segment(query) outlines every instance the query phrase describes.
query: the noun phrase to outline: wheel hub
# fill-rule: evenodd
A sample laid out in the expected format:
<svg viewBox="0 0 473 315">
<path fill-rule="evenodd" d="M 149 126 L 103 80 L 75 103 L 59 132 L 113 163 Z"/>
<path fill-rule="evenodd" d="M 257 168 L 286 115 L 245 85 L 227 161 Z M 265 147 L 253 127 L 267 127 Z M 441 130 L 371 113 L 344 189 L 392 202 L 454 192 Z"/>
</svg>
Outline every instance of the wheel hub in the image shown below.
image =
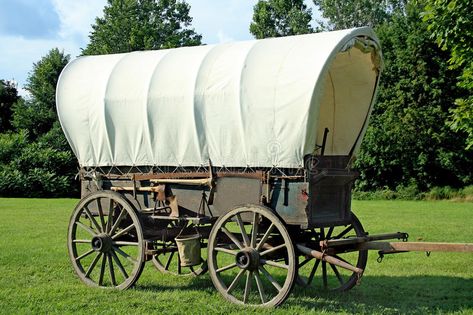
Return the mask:
<svg viewBox="0 0 473 315">
<path fill-rule="evenodd" d="M 259 254 L 256 250 L 249 248 L 245 248 L 237 253 L 235 257 L 236 263 L 239 268 L 247 270 L 253 271 L 257 270 L 259 265 L 260 265 L 260 258 Z"/>
<path fill-rule="evenodd" d="M 109 252 L 112 248 L 112 240 L 110 236 L 106 234 L 99 234 L 101 235 L 94 236 L 91 241 L 92 247 L 95 251 L 103 253 Z"/>
</svg>

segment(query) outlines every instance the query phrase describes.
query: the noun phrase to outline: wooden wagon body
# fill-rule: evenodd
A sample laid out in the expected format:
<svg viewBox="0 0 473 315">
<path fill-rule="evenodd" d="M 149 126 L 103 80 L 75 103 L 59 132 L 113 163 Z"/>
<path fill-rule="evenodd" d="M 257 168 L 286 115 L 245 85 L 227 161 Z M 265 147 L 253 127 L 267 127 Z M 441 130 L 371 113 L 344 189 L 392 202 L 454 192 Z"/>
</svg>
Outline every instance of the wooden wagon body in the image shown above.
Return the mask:
<svg viewBox="0 0 473 315">
<path fill-rule="evenodd" d="M 161 272 L 182 275 L 200 275 L 208 269 L 215 287 L 229 300 L 236 303 L 272 306 L 282 304 L 295 283 L 311 285 L 318 269 L 325 289 L 348 290 L 358 282 L 366 265 L 368 249 L 379 249 L 385 252 L 398 251 L 394 247 L 375 245 L 372 241 L 392 238 L 407 239 L 405 232 L 368 237 L 351 209 L 351 189 L 357 174 L 351 167 L 367 127 L 380 76 L 382 57 L 378 40 L 370 28 L 358 28 L 349 30 L 246 42 L 114 55 L 81 57 L 69 64 L 61 74 L 57 91 L 58 114 L 65 134 L 79 161 L 82 197 L 71 218 L 68 237 L 69 254 L 76 273 L 88 285 L 126 289 L 136 282 L 146 261 L 150 259 Z"/>
</svg>

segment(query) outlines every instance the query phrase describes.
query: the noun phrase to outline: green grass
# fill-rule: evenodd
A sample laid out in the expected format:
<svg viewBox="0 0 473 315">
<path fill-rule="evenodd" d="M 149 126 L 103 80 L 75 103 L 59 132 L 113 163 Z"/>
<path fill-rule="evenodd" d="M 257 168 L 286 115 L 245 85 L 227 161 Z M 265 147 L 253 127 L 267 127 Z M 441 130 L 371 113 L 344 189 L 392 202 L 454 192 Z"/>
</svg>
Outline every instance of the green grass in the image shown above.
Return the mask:
<svg viewBox="0 0 473 315">
<path fill-rule="evenodd" d="M 195 278 L 184 278 L 159 274 L 149 262 L 134 289 L 123 291 L 104 290 L 85 287 L 74 274 L 67 255 L 66 240 L 68 220 L 77 200 L 67 199 L 0 199 L 0 313 L 7 314 L 44 313 L 100 313 L 111 314 L 120 313 L 211 314 L 250 313 L 277 314 L 295 313 L 299 314 L 314 313 L 334 314 L 347 313 L 371 313 L 382 314 L 415 313 L 450 313 L 473 314 L 473 253 L 433 253 L 428 259 L 424 253 L 409 253 L 394 255 L 387 255 L 381 264 L 376 262 L 377 252 L 371 252 L 366 272 L 361 284 L 346 294 L 314 292 L 296 287 L 284 305 L 277 309 L 256 309 L 236 306 L 225 301 L 214 288 L 208 274 Z M 354 201 L 353 208 L 370 234 L 401 231 L 410 233 L 410 240 L 461 242 L 473 242 L 473 203 L 457 203 L 445 201 Z"/>
</svg>

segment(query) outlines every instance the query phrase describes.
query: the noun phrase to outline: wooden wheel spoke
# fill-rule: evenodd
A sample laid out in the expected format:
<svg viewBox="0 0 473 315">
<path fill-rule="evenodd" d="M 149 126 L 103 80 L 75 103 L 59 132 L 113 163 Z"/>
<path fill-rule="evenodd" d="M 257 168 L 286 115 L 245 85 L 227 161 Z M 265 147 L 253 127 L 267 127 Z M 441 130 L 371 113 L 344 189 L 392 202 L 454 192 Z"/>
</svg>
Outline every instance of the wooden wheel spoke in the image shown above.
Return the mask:
<svg viewBox="0 0 473 315">
<path fill-rule="evenodd" d="M 100 273 L 99 278 L 99 286 L 101 286 L 103 285 L 103 281 L 105 270 L 107 258 L 107 255 L 103 254 L 105 255 L 102 255 L 102 261 Z"/>
<path fill-rule="evenodd" d="M 90 250 L 75 258 L 76 261 L 79 261 L 84 258 L 88 256 L 94 252 L 94 249 L 90 249 Z"/>
<path fill-rule="evenodd" d="M 125 213 L 126 213 L 126 210 L 123 208 L 119 214 L 118 218 L 117 219 L 113 225 L 109 233 L 109 235 L 112 235 L 115 231 L 118 226 L 121 222 Z"/>
<path fill-rule="evenodd" d="M 232 264 L 222 267 L 216 270 L 216 273 L 219 273 L 233 268 L 237 266 L 236 263 L 232 263 Z"/>
<path fill-rule="evenodd" d="M 228 288 L 226 292 L 229 294 L 234 290 L 239 280 L 245 271 L 245 269 L 241 269 Z"/>
<path fill-rule="evenodd" d="M 113 213 L 114 205 L 113 207 L 114 201 L 113 199 L 110 199 L 109 206 L 108 216 L 106 226 L 106 233 L 110 233 L 113 223 Z"/>
<path fill-rule="evenodd" d="M 270 227 L 268 229 L 261 240 L 260 241 L 256 247 L 256 250 L 259 251 L 263 245 L 267 240 L 272 231 L 275 226 L 274 223 L 271 223 Z"/>
<path fill-rule="evenodd" d="M 335 265 L 329 264 L 331 268 L 335 274 L 341 285 L 345 284 L 344 283 L 344 281 L 337 268 Z"/>
<path fill-rule="evenodd" d="M 312 269 L 308 279 L 307 281 L 307 285 L 311 285 L 309 284 L 312 283 L 314 276 L 317 270 L 320 263 L 320 260 L 316 259 L 314 263 L 314 265 Z"/>
<path fill-rule="evenodd" d="M 180 275 L 182 273 L 181 260 L 179 253 L 177 255 L 178 260 L 177 269 L 177 273 Z"/>
<path fill-rule="evenodd" d="M 165 268 L 165 270 L 169 270 L 169 267 L 175 252 L 173 251 L 172 251 L 169 256 L 166 263 Z"/>
<path fill-rule="evenodd" d="M 250 270 L 246 275 L 245 289 L 244 292 L 243 303 L 247 304 L 249 294 L 251 289 L 252 272 Z"/>
<path fill-rule="evenodd" d="M 246 246 L 250 246 L 250 241 L 245 229 L 240 213 L 236 214 L 237 223 L 240 229 L 241 234 L 243 239 L 243 241 Z"/>
<path fill-rule="evenodd" d="M 260 253 L 260 256 L 263 256 L 278 250 L 282 248 L 285 248 L 286 246 L 286 244 L 284 243 L 279 245 L 278 245 Z"/>
<path fill-rule="evenodd" d="M 112 241 L 113 240 L 124 234 L 128 232 L 134 228 L 135 228 L 134 223 L 133 223 L 124 229 L 120 231 L 111 237 Z"/>
<path fill-rule="evenodd" d="M 346 228 L 340 233 L 336 236 L 335 235 L 334 239 L 338 239 L 343 237 L 355 227 L 352 225 L 351 225 Z"/>
<path fill-rule="evenodd" d="M 91 243 L 91 240 L 77 239 L 72 241 L 74 243 Z"/>
<path fill-rule="evenodd" d="M 240 241 L 236 238 L 234 234 L 227 229 L 226 227 L 222 227 L 221 229 L 230 239 L 239 249 L 243 249 L 244 248 Z"/>
<path fill-rule="evenodd" d="M 256 246 L 256 242 L 258 233 L 258 227 L 259 215 L 256 211 L 255 213 L 254 211 L 253 222 L 251 237 L 251 242 L 250 246 L 253 248 L 257 247 Z"/>
<path fill-rule="evenodd" d="M 325 289 L 328 287 L 327 271 L 326 264 L 328 264 L 324 261 L 322 261 L 322 273 L 323 285 Z"/>
<path fill-rule="evenodd" d="M 278 291 L 279 293 L 282 289 L 282 288 L 277 282 L 269 273 L 263 266 L 259 266 L 259 269 L 262 273 L 272 284 Z"/>
<path fill-rule="evenodd" d="M 130 261 L 135 264 L 136 262 L 137 264 L 137 261 L 129 255 L 120 249 L 120 248 L 113 246 L 113 250 L 120 254 L 122 256 Z"/>
<path fill-rule="evenodd" d="M 103 231 L 91 213 L 87 206 L 84 206 L 84 211 L 89 218 L 89 219 L 95 227 L 98 232 L 99 233 L 103 232 Z"/>
<path fill-rule="evenodd" d="M 298 268 L 301 268 L 313 259 L 314 259 L 313 257 L 309 257 L 305 259 L 298 265 Z"/>
<path fill-rule="evenodd" d="M 102 228 L 102 231 L 105 231 L 106 229 L 106 227 L 104 217 L 101 201 L 100 200 L 102 199 L 98 198 L 96 200 L 99 216 Z"/>
<path fill-rule="evenodd" d="M 103 253 L 98 253 L 88 268 L 85 274 L 85 277 L 88 278 L 95 267 L 100 258 L 101 258 L 102 254 Z"/>
<path fill-rule="evenodd" d="M 260 259 L 260 262 L 263 264 L 267 264 L 267 265 L 279 268 L 285 269 L 289 269 L 289 266 L 285 264 L 278 263 L 271 260 Z"/>
<path fill-rule="evenodd" d="M 115 252 L 115 251 L 112 250 L 112 254 L 111 254 L 115 262 L 115 263 L 120 271 L 126 280 L 128 277 L 128 275 L 125 269 L 119 259 Z"/>
<path fill-rule="evenodd" d="M 266 303 L 265 294 L 263 284 L 259 275 L 259 272 L 257 271 L 253 273 L 253 274 L 255 278 L 257 286 L 259 292 L 260 298 L 263 304 Z"/>
<path fill-rule="evenodd" d="M 113 285 L 115 286 L 117 285 L 115 275 L 115 273 L 111 256 L 110 252 L 109 254 L 106 255 L 108 256 L 109 268 L 110 278 Z"/>
<path fill-rule="evenodd" d="M 120 241 L 119 241 L 116 241 L 111 243 L 114 245 L 123 246 L 139 246 L 139 243 L 137 242 Z"/>
<path fill-rule="evenodd" d="M 84 230 L 86 231 L 93 236 L 94 236 L 98 235 L 91 229 L 87 226 L 81 222 L 80 221 L 76 221 L 75 224 L 80 227 Z"/>
<path fill-rule="evenodd" d="M 334 226 L 330 227 L 328 232 L 327 233 L 326 237 L 324 238 L 329 239 L 330 239 L 334 230 Z"/>
<path fill-rule="evenodd" d="M 214 250 L 220 252 L 228 254 L 235 256 L 236 256 L 237 252 L 232 250 L 220 247 L 216 247 L 215 249 L 214 247 Z"/>
</svg>

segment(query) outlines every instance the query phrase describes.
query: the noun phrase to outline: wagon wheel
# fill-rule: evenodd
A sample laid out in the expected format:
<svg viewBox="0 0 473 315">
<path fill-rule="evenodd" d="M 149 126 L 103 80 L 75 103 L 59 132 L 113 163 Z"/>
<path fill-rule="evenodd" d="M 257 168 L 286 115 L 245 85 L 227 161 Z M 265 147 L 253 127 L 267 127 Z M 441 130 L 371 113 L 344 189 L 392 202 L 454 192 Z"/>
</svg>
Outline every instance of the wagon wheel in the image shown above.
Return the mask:
<svg viewBox="0 0 473 315">
<path fill-rule="evenodd" d="M 304 287 L 310 286 L 327 290 L 336 291 L 346 291 L 352 288 L 359 280 L 359 275 L 356 273 L 314 258 L 301 255 L 298 262 L 298 275 L 295 283 Z M 319 242 L 328 239 L 337 239 L 355 236 L 360 237 L 366 235 L 364 230 L 358 218 L 352 213 L 351 215 L 352 219 L 348 225 L 325 228 L 321 228 L 315 229 L 314 234 L 311 240 L 313 244 L 319 244 Z M 365 250 L 350 252 L 338 252 L 332 256 L 340 260 L 347 262 L 352 265 L 364 270 L 367 263 L 368 251 Z"/>
<path fill-rule="evenodd" d="M 293 285 L 296 272 L 296 260 L 293 243 L 285 227 L 279 218 L 267 208 L 255 205 L 249 205 L 235 208 L 217 220 L 209 236 L 208 261 L 209 272 L 214 285 L 223 296 L 233 303 L 268 306 L 276 306 L 282 303 L 287 297 Z"/>
<path fill-rule="evenodd" d="M 76 273 L 83 282 L 90 286 L 126 289 L 133 285 L 139 277 L 145 263 L 143 234 L 139 218 L 132 207 L 122 195 L 109 191 L 101 191 L 90 195 L 81 200 L 75 209 L 71 217 L 68 232 L 68 251 L 73 266 Z"/>
<path fill-rule="evenodd" d="M 180 257 L 177 248 L 176 242 L 174 240 L 170 241 L 159 241 L 154 244 L 155 249 L 161 249 L 166 248 L 170 250 L 169 252 L 163 252 L 152 256 L 152 261 L 155 267 L 161 272 L 166 274 L 170 274 L 180 276 L 199 276 L 203 274 L 207 271 L 207 260 L 201 256 L 201 264 L 199 265 L 188 267 L 182 267 L 180 264 Z M 178 223 L 174 221 L 170 221 L 166 229 L 183 228 Z M 206 253 L 205 247 L 201 242 L 201 255 Z"/>
</svg>

